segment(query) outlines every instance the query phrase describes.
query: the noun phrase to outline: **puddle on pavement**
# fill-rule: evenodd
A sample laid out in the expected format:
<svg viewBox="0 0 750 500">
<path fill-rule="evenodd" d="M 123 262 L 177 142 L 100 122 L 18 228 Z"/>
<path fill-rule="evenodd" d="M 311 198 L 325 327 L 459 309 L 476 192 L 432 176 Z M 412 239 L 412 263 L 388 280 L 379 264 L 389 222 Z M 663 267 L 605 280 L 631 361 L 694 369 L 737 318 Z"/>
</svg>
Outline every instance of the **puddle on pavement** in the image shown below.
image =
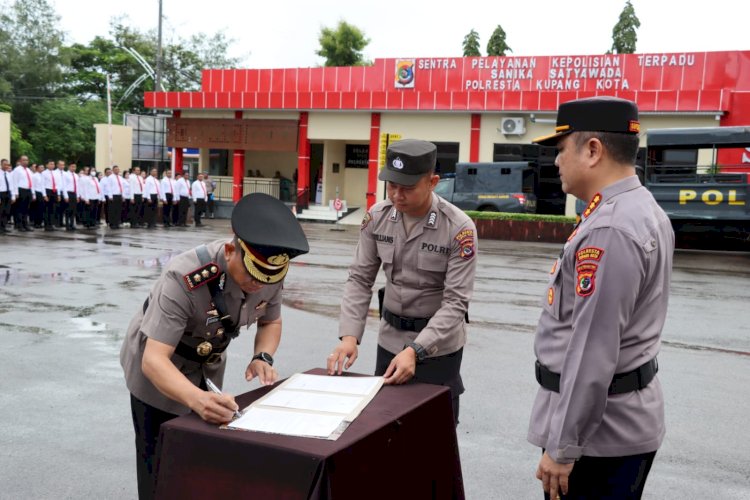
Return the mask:
<svg viewBox="0 0 750 500">
<path fill-rule="evenodd" d="M 94 321 L 90 318 L 86 317 L 79 317 L 77 318 L 71 318 L 70 320 L 76 327 L 78 332 L 101 332 L 106 331 L 106 323 Z"/>
<path fill-rule="evenodd" d="M 79 276 L 75 276 L 71 273 L 67 272 L 39 273 L 29 273 L 7 268 L 4 270 L 0 270 L 0 287 L 42 283 L 80 283 L 84 280 Z"/>
</svg>

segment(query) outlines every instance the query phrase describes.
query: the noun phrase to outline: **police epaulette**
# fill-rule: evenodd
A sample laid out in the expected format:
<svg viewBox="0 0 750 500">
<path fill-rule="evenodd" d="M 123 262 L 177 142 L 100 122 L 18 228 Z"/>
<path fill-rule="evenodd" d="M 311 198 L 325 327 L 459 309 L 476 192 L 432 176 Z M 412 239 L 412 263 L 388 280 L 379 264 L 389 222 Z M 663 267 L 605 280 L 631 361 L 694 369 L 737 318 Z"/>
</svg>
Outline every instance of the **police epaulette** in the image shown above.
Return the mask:
<svg viewBox="0 0 750 500">
<path fill-rule="evenodd" d="M 217 278 L 221 273 L 218 264 L 211 262 L 183 276 L 184 281 L 187 285 L 189 290 L 192 290 L 205 284 Z"/>
</svg>

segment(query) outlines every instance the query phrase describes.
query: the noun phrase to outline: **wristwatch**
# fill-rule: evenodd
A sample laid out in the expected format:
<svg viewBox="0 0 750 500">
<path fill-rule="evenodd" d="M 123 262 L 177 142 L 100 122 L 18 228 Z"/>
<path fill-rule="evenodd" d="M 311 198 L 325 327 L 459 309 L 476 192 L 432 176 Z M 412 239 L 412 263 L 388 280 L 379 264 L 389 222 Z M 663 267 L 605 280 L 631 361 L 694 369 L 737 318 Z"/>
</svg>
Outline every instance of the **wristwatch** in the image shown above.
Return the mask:
<svg viewBox="0 0 750 500">
<path fill-rule="evenodd" d="M 252 357 L 251 362 L 255 360 L 260 360 L 266 362 L 269 366 L 273 366 L 274 361 L 272 356 L 269 354 L 265 352 L 260 352 Z"/>
<path fill-rule="evenodd" d="M 417 363 L 424 361 L 427 353 L 423 346 L 415 342 L 412 342 L 405 345 L 404 348 L 411 347 L 415 351 L 416 355 L 416 359 Z"/>
</svg>

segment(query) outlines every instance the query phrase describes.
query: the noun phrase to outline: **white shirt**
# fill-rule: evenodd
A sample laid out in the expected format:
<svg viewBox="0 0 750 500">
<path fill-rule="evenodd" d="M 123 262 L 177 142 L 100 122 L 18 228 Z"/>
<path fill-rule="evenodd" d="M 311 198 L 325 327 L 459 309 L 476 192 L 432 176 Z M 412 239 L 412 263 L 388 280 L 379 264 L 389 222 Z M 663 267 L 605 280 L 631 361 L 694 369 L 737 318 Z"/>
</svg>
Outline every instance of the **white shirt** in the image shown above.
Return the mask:
<svg viewBox="0 0 750 500">
<path fill-rule="evenodd" d="M 68 171 L 63 173 L 63 193 L 66 201 L 68 198 L 68 193 L 76 193 L 77 195 L 79 189 L 78 184 L 78 175 Z"/>
<path fill-rule="evenodd" d="M 14 199 L 17 197 L 18 192 L 11 172 L 7 172 L 3 170 L 0 170 L 0 192 L 10 192 L 11 198 Z M 5 183 L 7 178 L 7 184 Z"/>
<path fill-rule="evenodd" d="M 204 181 L 195 180 L 192 185 L 192 197 L 194 201 L 200 199 L 207 200 L 207 194 L 206 187 Z"/>
<path fill-rule="evenodd" d="M 190 197 L 189 181 L 181 177 L 175 182 L 176 188 L 176 193 L 179 198 L 183 197 L 188 198 Z"/>
<path fill-rule="evenodd" d="M 161 180 L 161 199 L 165 202 L 167 201 L 166 194 L 170 192 L 173 196 L 173 201 L 177 199 L 174 180 L 170 177 L 165 176 Z"/>
<path fill-rule="evenodd" d="M 62 171 L 56 168 L 52 170 L 52 174 L 54 175 L 56 187 L 59 195 L 63 195 L 63 180 Z"/>
<path fill-rule="evenodd" d="M 54 170 L 45 169 L 42 173 L 44 184 L 44 190 L 51 190 L 59 194 L 61 193 L 62 187 L 60 182 L 58 182 L 57 177 L 54 173 Z"/>
<path fill-rule="evenodd" d="M 105 198 L 104 190 L 103 189 L 102 184 L 96 176 L 92 174 L 90 176 L 92 183 L 93 188 L 91 200 L 97 200 L 103 201 Z M 92 195 L 96 192 L 96 196 Z"/>
<path fill-rule="evenodd" d="M 34 191 L 38 193 L 44 193 L 44 180 L 41 172 L 35 172 L 32 176 L 32 184 L 34 187 Z"/>
<path fill-rule="evenodd" d="M 21 189 L 20 188 L 32 190 L 33 182 L 31 178 L 32 174 L 30 169 L 19 164 L 13 169 L 12 174 L 14 180 L 16 184 L 17 189 Z"/>
<path fill-rule="evenodd" d="M 108 178 L 109 180 L 109 196 L 124 195 L 125 183 L 127 182 L 120 176 L 122 175 L 112 173 Z"/>
<path fill-rule="evenodd" d="M 144 188 L 143 193 L 144 198 L 148 197 L 149 198 L 153 195 L 157 195 L 158 199 L 160 196 L 159 180 L 153 176 L 148 176 L 146 179 Z"/>
<path fill-rule="evenodd" d="M 139 175 L 131 174 L 129 180 L 133 195 L 138 194 L 143 194 L 144 183 L 143 179 Z"/>
<path fill-rule="evenodd" d="M 128 181 L 134 176 L 130 175 L 128 179 L 121 178 L 122 182 L 122 193 L 123 199 L 128 200 L 134 200 L 134 195 L 132 189 L 133 185 Z M 115 181 L 115 188 L 114 193 L 116 194 L 118 188 L 120 187 L 116 185 L 116 178 Z"/>
</svg>

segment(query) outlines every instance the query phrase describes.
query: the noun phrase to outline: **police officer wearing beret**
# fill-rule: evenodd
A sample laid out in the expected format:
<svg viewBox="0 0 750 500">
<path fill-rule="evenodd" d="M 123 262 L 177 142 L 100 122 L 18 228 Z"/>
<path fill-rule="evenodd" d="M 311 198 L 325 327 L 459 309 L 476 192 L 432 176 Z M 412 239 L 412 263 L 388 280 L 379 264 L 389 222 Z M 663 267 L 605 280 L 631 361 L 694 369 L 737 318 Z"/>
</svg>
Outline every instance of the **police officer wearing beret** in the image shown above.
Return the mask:
<svg viewBox="0 0 750 500">
<path fill-rule="evenodd" d="M 131 399 L 132 414 L 136 437 L 138 484 L 140 499 L 153 496 L 156 467 L 156 451 L 160 425 L 167 420 L 193 411 L 206 421 L 219 424 L 230 421 L 238 407 L 232 396 L 206 391 L 206 378 L 221 386 L 225 368 L 227 346 L 239 333 L 239 328 L 257 322 L 253 356 L 244 374 L 248 382 L 257 376 L 263 385 L 273 384 L 278 378 L 273 358 L 281 337 L 282 286 L 291 258 L 309 251 L 308 242 L 296 218 L 282 202 L 265 194 L 255 193 L 243 197 L 234 208 L 231 219 L 234 239 L 216 241 L 190 250 L 174 258 L 152 288 L 148 298 L 132 319 L 122 346 L 120 357 Z"/>
<path fill-rule="evenodd" d="M 557 146 L 556 161 L 564 192 L 590 202 L 551 270 L 535 339 L 536 377 L 540 386 L 532 410 L 527 440 L 544 450 L 536 474 L 542 482 L 546 498 L 640 498 L 652 463 L 664 436 L 664 398 L 656 372 L 661 333 L 666 316 L 675 238 L 669 219 L 637 178 L 634 164 L 639 142 L 638 110 L 634 102 L 610 97 L 599 97 L 566 102 L 559 107 L 555 134 L 534 140 L 539 144 Z"/>
<path fill-rule="evenodd" d="M 435 173 L 436 149 L 434 144 L 419 140 L 401 140 L 389 146 L 386 153 L 386 163 L 378 178 L 386 182 L 388 199 L 374 205 L 365 215 L 353 263 L 350 267 L 342 301 L 339 330 L 340 343 L 326 361 L 328 374 L 340 374 L 355 362 L 369 309 L 374 281 L 382 265 L 387 278 L 382 305 L 375 375 L 384 375 L 386 384 L 401 384 L 411 380 L 449 386 L 453 400 L 454 420 L 458 422 L 458 398 L 464 390 L 460 374 L 463 347 L 466 341 L 465 317 L 473 290 L 476 262 L 476 231 L 473 222 L 464 212 L 433 193 L 439 178 Z"/>
</svg>

